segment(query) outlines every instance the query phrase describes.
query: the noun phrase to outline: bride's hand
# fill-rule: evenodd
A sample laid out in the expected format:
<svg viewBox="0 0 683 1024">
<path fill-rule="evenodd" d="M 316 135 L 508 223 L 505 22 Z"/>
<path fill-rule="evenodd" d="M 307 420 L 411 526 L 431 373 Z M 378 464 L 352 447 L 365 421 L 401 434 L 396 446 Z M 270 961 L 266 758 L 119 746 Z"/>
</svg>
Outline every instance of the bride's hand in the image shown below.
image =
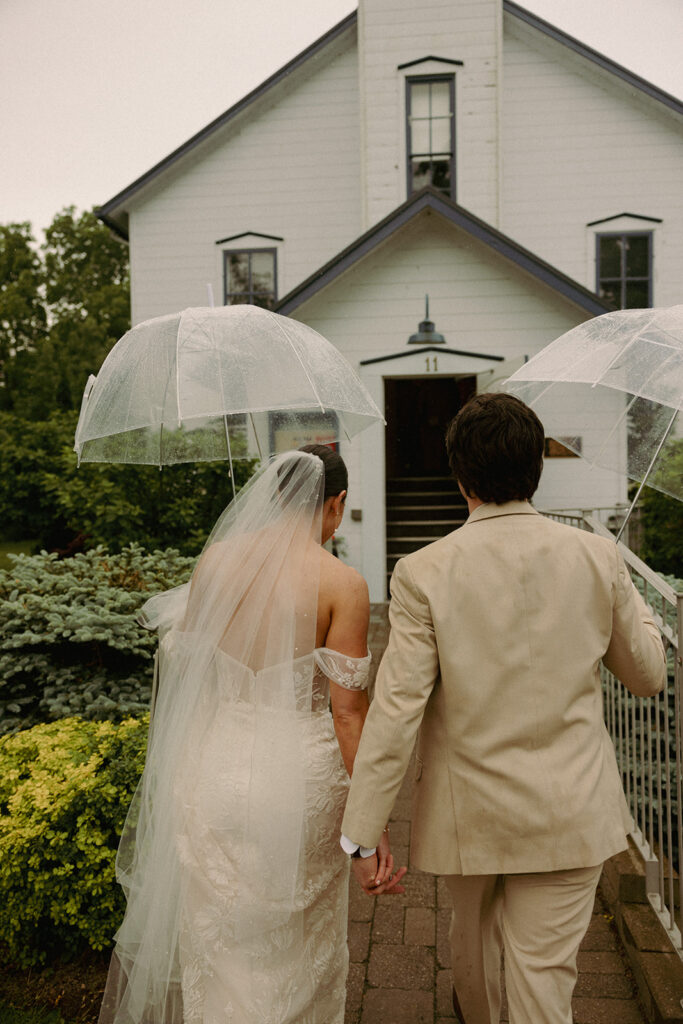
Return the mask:
<svg viewBox="0 0 683 1024">
<path fill-rule="evenodd" d="M 384 830 L 377 848 L 377 854 L 378 868 L 376 873 L 373 891 L 378 894 L 385 893 L 399 893 L 405 891 L 398 884 L 408 870 L 404 866 L 394 873 L 394 859 L 390 849 L 389 830 L 388 825 Z"/>
</svg>

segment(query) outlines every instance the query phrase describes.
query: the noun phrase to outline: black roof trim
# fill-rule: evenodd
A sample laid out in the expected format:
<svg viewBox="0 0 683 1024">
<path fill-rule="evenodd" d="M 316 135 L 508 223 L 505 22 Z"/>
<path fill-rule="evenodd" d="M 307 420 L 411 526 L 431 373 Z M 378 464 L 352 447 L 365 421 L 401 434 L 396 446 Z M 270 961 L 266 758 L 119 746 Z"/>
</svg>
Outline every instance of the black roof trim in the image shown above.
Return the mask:
<svg viewBox="0 0 683 1024">
<path fill-rule="evenodd" d="M 95 209 L 94 211 L 96 216 L 100 220 L 118 237 L 122 240 L 128 243 L 129 241 L 129 236 L 121 227 L 118 223 L 106 214 L 102 213 L 100 209 Z"/>
<path fill-rule="evenodd" d="M 160 161 L 145 173 L 95 211 L 97 216 L 108 224 L 105 218 L 141 188 L 167 169 L 212 134 L 231 120 L 257 99 L 278 84 L 356 23 L 357 19 L 357 12 L 353 11 L 253 90 Z"/>
<path fill-rule="evenodd" d="M 433 345 L 409 350 L 402 350 L 397 353 L 359 361 L 362 366 L 389 361 L 413 355 L 417 355 L 425 353 L 436 353 L 440 354 L 445 353 L 500 362 L 504 361 L 505 357 L 498 355 L 489 355 L 481 353 L 442 347 L 441 345 Z"/>
<path fill-rule="evenodd" d="M 247 231 L 215 241 L 216 246 L 227 242 L 232 241 L 248 236 L 256 237 L 276 241 L 284 241 L 284 236 L 276 236 L 253 231 Z"/>
<path fill-rule="evenodd" d="M 587 223 L 586 226 L 589 227 L 609 222 L 624 217 L 655 223 L 663 223 L 662 218 L 640 215 L 628 212 L 624 212 L 614 215 Z"/>
<path fill-rule="evenodd" d="M 452 59 L 430 55 L 412 61 L 400 64 L 397 66 L 397 70 L 402 70 L 425 62 L 432 61 L 457 66 L 464 66 L 464 61 L 460 60 Z"/>
<path fill-rule="evenodd" d="M 590 61 L 613 74 L 629 85 L 643 92 L 678 113 L 683 115 L 683 102 L 599 52 L 588 46 L 534 14 L 510 0 L 503 0 L 504 11 L 516 17 Z"/>
<path fill-rule="evenodd" d="M 569 300 L 595 316 L 613 309 L 601 301 L 598 296 L 472 214 L 442 194 L 428 186 L 414 194 L 385 218 L 353 242 L 280 300 L 276 308 L 278 312 L 288 314 L 329 284 L 426 208 L 438 213 Z"/>
<path fill-rule="evenodd" d="M 127 240 L 127 235 L 121 225 L 114 222 L 110 215 L 143 187 L 206 139 L 215 131 L 240 113 L 251 103 L 280 82 L 357 22 L 357 11 L 353 11 L 252 91 L 108 201 L 94 211 L 97 217 L 110 227 L 116 234 Z M 503 0 L 504 11 L 516 17 L 620 78 L 627 83 L 666 105 L 679 114 L 683 114 L 683 102 L 557 28 L 510 0 Z M 419 60 L 429 59 L 449 62 L 446 58 L 427 57 Z M 407 67 L 413 62 L 398 67 Z"/>
</svg>

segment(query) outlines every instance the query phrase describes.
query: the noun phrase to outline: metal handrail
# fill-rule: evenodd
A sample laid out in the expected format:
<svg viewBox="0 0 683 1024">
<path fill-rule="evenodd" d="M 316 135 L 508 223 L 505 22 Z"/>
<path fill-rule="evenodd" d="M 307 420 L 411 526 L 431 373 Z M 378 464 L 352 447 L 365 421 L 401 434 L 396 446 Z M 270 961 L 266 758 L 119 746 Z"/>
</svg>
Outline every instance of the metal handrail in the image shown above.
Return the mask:
<svg viewBox="0 0 683 1024">
<path fill-rule="evenodd" d="M 618 546 L 634 582 L 651 610 L 667 653 L 668 681 L 665 691 L 650 698 L 635 698 L 612 674 L 602 667 L 603 697 L 605 723 L 614 744 L 621 776 L 634 825 L 631 836 L 644 864 L 647 898 L 665 929 L 675 950 L 682 959 L 681 909 L 683 905 L 683 874 L 681 860 L 683 849 L 683 725 L 682 721 L 683 653 L 683 593 L 679 593 L 627 547 L 621 542 Z M 613 539 L 613 535 L 591 511 L 580 515 L 573 510 L 545 512 L 549 518 Z"/>
</svg>

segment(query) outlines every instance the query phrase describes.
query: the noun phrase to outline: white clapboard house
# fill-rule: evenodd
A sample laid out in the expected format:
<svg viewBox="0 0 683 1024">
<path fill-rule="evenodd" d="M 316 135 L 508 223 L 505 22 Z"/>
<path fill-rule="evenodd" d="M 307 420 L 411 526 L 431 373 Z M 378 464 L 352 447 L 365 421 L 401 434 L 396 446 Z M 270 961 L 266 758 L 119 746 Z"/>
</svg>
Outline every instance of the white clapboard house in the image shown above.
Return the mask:
<svg viewBox="0 0 683 1024">
<path fill-rule="evenodd" d="M 397 556 L 457 526 L 459 514 L 444 454 L 443 426 L 470 394 L 489 387 L 565 330 L 614 306 L 674 305 L 683 299 L 683 103 L 508 0 L 361 0 L 360 7 L 242 100 L 100 208 L 100 218 L 130 241 L 133 322 L 207 302 L 207 283 L 218 301 L 259 303 L 312 325 L 345 353 L 386 415 L 387 427 L 375 426 L 341 449 L 350 464 L 349 512 L 343 530 L 349 560 L 366 575 L 375 601 L 386 595 L 386 576 Z M 608 507 L 626 500 L 625 478 L 589 467 L 557 443 L 550 444 L 536 505 L 543 508 Z M 578 437 L 586 454 L 600 444 L 606 398 L 587 409 L 569 401 L 543 411 L 547 428 L 560 437 Z M 327 439 L 329 422 L 312 422 L 310 439 Z M 624 436 L 608 442 L 622 449 Z"/>
</svg>

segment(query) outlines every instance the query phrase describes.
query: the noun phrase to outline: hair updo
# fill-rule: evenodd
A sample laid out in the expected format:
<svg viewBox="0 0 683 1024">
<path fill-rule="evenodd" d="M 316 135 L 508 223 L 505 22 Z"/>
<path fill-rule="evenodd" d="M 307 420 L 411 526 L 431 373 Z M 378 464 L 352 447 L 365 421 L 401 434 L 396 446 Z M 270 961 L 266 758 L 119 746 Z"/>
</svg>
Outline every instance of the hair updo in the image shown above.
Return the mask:
<svg viewBox="0 0 683 1024">
<path fill-rule="evenodd" d="M 320 444 L 311 444 L 302 446 L 298 450 L 320 458 L 324 467 L 324 501 L 331 497 L 338 495 L 340 492 L 348 489 L 348 473 L 346 465 L 340 455 L 328 446 Z"/>
</svg>

